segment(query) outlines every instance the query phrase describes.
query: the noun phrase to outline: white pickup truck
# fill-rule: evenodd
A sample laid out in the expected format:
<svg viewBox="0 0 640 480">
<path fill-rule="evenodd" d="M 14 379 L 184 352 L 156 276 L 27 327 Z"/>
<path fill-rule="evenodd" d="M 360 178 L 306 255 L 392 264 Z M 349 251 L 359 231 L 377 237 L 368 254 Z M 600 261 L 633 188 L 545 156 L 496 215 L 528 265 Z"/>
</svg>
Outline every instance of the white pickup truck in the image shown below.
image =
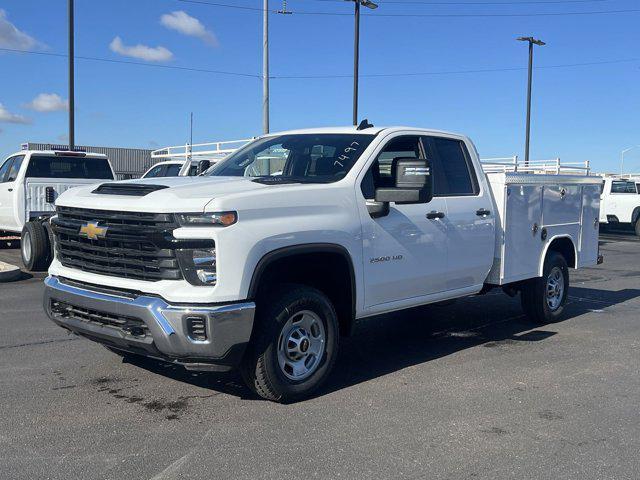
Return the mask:
<svg viewBox="0 0 640 480">
<path fill-rule="evenodd" d="M 600 216 L 600 221 L 603 226 L 622 224 L 631 225 L 634 229 L 637 236 L 640 236 L 640 179 L 633 177 L 623 177 L 615 175 L 605 175 L 602 190 Z"/>
<path fill-rule="evenodd" d="M 313 129 L 263 135 L 237 151 L 201 176 L 118 182 L 69 190 L 57 200 L 57 215 L 51 220 L 56 241 L 56 256 L 45 283 L 44 309 L 55 323 L 121 354 L 144 355 L 196 370 L 222 370 L 239 367 L 248 385 L 264 398 L 286 402 L 308 395 L 328 377 L 336 358 L 340 335 L 349 335 L 356 320 L 406 308 L 483 293 L 496 286 L 513 296 L 520 293 L 524 310 L 534 322 L 551 322 L 561 316 L 569 288 L 569 269 L 598 264 L 598 221 L 601 178 L 570 172 L 542 176 L 489 164 L 485 174 L 473 143 L 463 135 L 408 127 L 377 128 L 363 122 L 359 127 Z"/>
<path fill-rule="evenodd" d="M 22 150 L 6 158 L 0 164 L 0 232 L 21 235 L 21 251 L 23 263 L 27 269 L 35 271 L 46 270 L 53 256 L 48 220 L 54 213 L 54 202 L 59 195 L 70 188 L 82 185 L 93 184 L 101 180 L 114 180 L 114 174 L 107 157 L 103 155 L 76 151 L 46 151 Z"/>
</svg>

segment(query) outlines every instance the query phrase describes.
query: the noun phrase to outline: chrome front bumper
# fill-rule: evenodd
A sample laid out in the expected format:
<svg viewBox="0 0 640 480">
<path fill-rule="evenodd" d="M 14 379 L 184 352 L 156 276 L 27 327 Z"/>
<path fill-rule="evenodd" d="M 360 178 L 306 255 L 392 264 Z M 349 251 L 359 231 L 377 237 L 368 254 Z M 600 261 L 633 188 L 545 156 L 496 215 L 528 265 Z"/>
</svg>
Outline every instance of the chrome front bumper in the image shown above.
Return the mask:
<svg viewBox="0 0 640 480">
<path fill-rule="evenodd" d="M 240 362 L 252 332 L 255 308 L 255 303 L 249 302 L 206 306 L 188 305 L 170 305 L 161 298 L 122 292 L 102 290 L 98 287 L 76 284 L 54 276 L 45 278 L 44 308 L 51 320 L 72 332 L 113 348 L 180 364 L 191 370 L 227 370 Z M 146 327 L 146 334 L 140 335 L 94 319 L 124 317 L 142 321 Z M 187 321 L 190 316 L 197 316 L 205 321 L 207 340 L 196 340 L 190 337 Z M 83 312 L 80 316 L 62 312 L 54 307 L 60 303 Z"/>
</svg>

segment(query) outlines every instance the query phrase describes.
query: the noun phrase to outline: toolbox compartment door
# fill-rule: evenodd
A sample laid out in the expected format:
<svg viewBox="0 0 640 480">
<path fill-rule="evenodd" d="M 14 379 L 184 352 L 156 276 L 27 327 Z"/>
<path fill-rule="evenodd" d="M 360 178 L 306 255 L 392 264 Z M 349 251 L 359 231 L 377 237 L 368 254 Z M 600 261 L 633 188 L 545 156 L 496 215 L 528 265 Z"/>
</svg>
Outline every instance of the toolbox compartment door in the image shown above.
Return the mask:
<svg viewBox="0 0 640 480">
<path fill-rule="evenodd" d="M 580 188 L 582 188 L 582 220 L 581 218 L 582 227 L 580 231 L 580 242 L 578 260 L 578 267 L 589 266 L 597 264 L 597 260 L 599 247 L 598 243 L 599 237 L 599 226 L 598 222 L 600 205 L 600 185 L 585 185 Z"/>
<path fill-rule="evenodd" d="M 540 239 L 540 233 L 542 214 L 542 195 L 543 187 L 539 185 L 507 185 L 506 189 L 504 238 L 503 243 L 502 284 L 538 276 L 540 256 L 543 243 Z"/>
</svg>

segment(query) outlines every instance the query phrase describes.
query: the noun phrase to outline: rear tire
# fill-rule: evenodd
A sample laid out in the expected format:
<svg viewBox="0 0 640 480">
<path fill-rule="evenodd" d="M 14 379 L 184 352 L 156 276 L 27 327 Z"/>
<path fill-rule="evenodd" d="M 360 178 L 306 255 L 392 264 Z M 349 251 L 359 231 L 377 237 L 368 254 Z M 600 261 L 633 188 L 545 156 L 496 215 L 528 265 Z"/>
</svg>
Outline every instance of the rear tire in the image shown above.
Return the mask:
<svg viewBox="0 0 640 480">
<path fill-rule="evenodd" d="M 319 290 L 301 285 L 291 284 L 279 286 L 263 297 L 264 301 L 258 300 L 257 316 L 251 343 L 243 360 L 241 372 L 247 385 L 260 396 L 268 400 L 285 403 L 301 399 L 308 396 L 324 382 L 332 370 L 337 355 L 339 333 L 337 316 L 330 300 Z"/>
<path fill-rule="evenodd" d="M 640 237 L 640 217 L 636 220 L 635 224 L 634 229 L 635 227 L 635 232 L 636 236 Z"/>
<path fill-rule="evenodd" d="M 21 238 L 21 253 L 22 261 L 26 269 L 30 271 L 43 271 L 47 269 L 51 260 L 51 250 L 49 236 L 45 228 L 41 222 L 35 222 L 31 221 L 26 223 L 22 231 Z"/>
<path fill-rule="evenodd" d="M 551 251 L 547 255 L 544 265 L 542 277 L 532 279 L 527 281 L 521 290 L 521 303 L 526 316 L 532 321 L 539 324 L 544 324 L 558 321 L 562 315 L 568 294 L 569 284 L 569 275 L 567 262 L 560 253 Z"/>
</svg>

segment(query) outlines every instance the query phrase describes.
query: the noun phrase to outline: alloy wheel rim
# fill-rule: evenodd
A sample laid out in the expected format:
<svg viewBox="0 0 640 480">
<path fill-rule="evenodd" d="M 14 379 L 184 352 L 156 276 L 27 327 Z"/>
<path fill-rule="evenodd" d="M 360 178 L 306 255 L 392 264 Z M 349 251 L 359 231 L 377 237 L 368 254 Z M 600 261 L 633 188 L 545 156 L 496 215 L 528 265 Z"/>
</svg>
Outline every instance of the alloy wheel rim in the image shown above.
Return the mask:
<svg viewBox="0 0 640 480">
<path fill-rule="evenodd" d="M 561 269 L 558 267 L 554 267 L 549 274 L 547 278 L 546 289 L 546 299 L 548 307 L 553 311 L 557 310 L 560 306 L 563 300 L 565 287 L 564 282 L 564 278 Z"/>
<path fill-rule="evenodd" d="M 303 380 L 309 377 L 318 369 L 325 351 L 326 337 L 326 330 L 323 322 L 317 314 L 308 310 L 294 313 L 288 320 L 282 329 L 278 341 L 278 361 L 281 371 L 288 379 L 296 381 Z"/>
<path fill-rule="evenodd" d="M 31 234 L 27 231 L 24 235 L 22 239 L 22 249 L 23 255 L 25 260 L 28 261 L 31 259 L 32 251 L 30 235 Z"/>
</svg>

